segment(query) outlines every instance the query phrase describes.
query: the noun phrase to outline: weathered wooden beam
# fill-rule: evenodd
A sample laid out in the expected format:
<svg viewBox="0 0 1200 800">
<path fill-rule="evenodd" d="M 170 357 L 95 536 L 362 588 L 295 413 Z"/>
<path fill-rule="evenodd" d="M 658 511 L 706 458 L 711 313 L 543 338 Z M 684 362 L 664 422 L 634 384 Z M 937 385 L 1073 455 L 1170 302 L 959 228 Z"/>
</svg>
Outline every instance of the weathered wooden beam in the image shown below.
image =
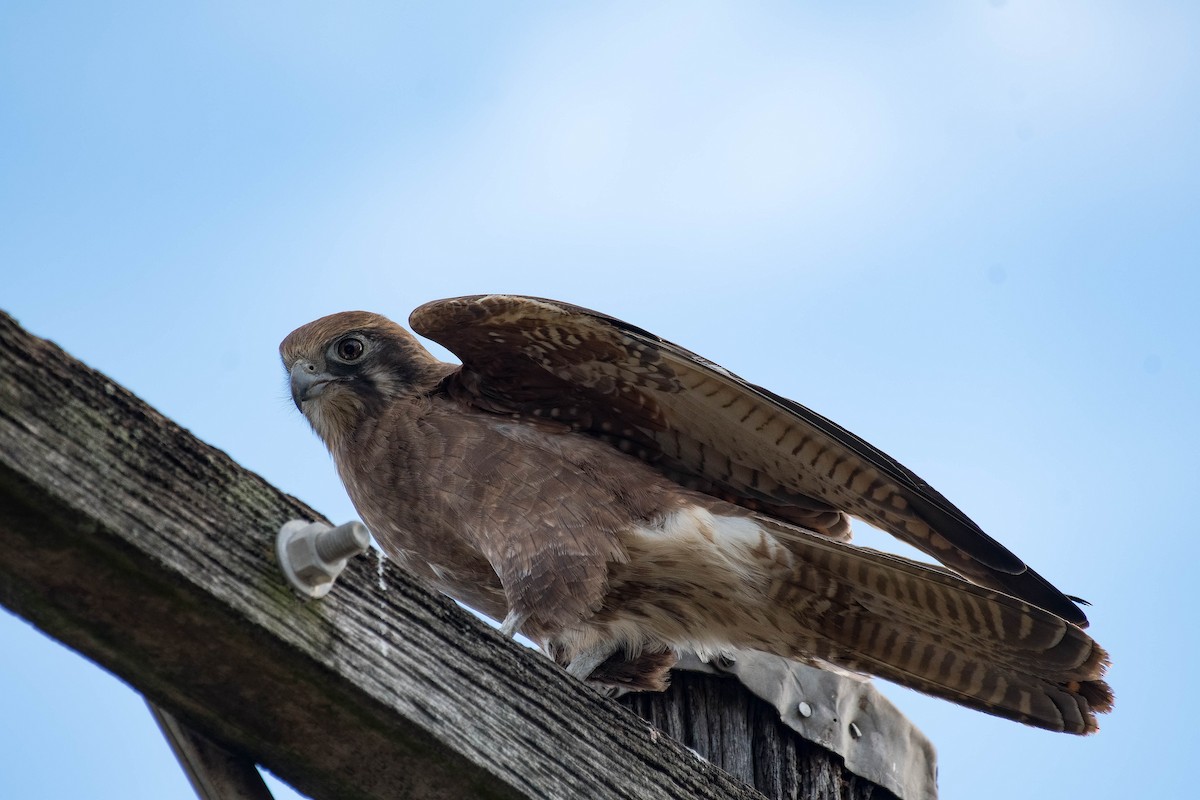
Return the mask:
<svg viewBox="0 0 1200 800">
<path fill-rule="evenodd" d="M 272 550 L 276 530 L 288 519 L 322 517 L 198 440 L 125 390 L 0 314 L 0 603 L 117 675 L 192 728 L 268 768 L 313 798 L 650 798 L 745 798 L 761 796 L 563 673 L 546 659 L 504 639 L 444 598 L 434 596 L 385 561 L 356 558 L 327 599 L 304 605 L 286 589 Z"/>
<path fill-rule="evenodd" d="M 180 722 L 170 713 L 149 702 L 148 708 L 170 746 L 199 800 L 273 800 L 273 796 L 252 760 L 242 755 L 234 754 Z"/>
<path fill-rule="evenodd" d="M 669 736 L 770 798 L 802 798 L 806 800 L 898 800 L 894 793 L 848 770 L 842 757 L 808 740 L 781 722 L 777 708 L 755 696 L 734 677 L 676 669 L 667 692 L 627 694 L 620 702 Z M 937 792 L 924 793 L 914 787 L 911 798 L 929 798 Z"/>
</svg>

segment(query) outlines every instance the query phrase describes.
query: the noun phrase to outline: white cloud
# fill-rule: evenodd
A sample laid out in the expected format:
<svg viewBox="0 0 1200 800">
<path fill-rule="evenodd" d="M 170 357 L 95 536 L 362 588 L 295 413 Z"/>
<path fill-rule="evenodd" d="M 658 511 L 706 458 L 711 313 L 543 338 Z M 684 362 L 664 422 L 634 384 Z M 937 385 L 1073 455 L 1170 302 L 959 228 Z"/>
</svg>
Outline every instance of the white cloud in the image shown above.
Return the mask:
<svg viewBox="0 0 1200 800">
<path fill-rule="evenodd" d="M 410 263 L 423 266 L 412 279 L 426 280 L 429 265 L 493 265 L 509 288 L 518 277 L 543 286 L 569 262 L 606 261 L 608 273 L 642 274 L 656 249 L 690 280 L 726 274 L 731 261 L 772 263 L 819 275 L 838 253 L 866 267 L 905 259 L 897 251 L 956 233 L 963 215 L 1017 192 L 1009 224 L 1046 218 L 1054 193 L 1093 169 L 1094 153 L 1111 160 L 1126 127 L 1164 104 L 1139 89 L 1149 50 L 1161 37 L 1163 51 L 1154 63 L 1180 57 L 1163 15 L 1135 24 L 1110 10 L 1067 4 L 981 6 L 881 20 L 804 18 L 821 12 L 795 10 L 790 17 L 734 5 L 687 12 L 655 6 L 588 6 L 544 18 L 474 69 L 488 78 L 467 97 L 442 99 L 459 110 L 434 120 L 409 116 L 394 121 L 423 130 L 418 149 L 410 138 L 349 156 L 344 192 L 329 197 L 322 225 L 340 229 L 334 249 L 346 263 L 383 264 L 400 275 Z M 883 248 L 863 257 L 853 250 L 873 241 Z"/>
<path fill-rule="evenodd" d="M 666 228 L 666 234 L 711 233 L 715 225 L 730 235 L 778 223 L 780 217 L 821 216 L 820 210 L 861 201 L 876 177 L 888 139 L 881 102 L 862 77 L 835 70 L 803 50 L 759 49 L 770 20 L 714 14 L 680 27 L 678 15 L 654 8 L 631 20 L 627 14 L 577 17 L 514 65 L 463 151 L 453 154 L 458 175 L 481 178 L 471 205 L 477 214 L 499 217 L 510 230 L 547 223 Z"/>
</svg>

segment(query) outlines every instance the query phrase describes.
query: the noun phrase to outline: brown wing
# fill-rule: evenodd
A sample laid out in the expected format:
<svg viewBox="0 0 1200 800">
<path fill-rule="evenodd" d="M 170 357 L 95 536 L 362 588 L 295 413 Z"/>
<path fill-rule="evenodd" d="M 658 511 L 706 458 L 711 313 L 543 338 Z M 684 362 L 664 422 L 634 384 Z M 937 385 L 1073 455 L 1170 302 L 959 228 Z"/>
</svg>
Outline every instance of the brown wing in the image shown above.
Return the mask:
<svg viewBox="0 0 1200 800">
<path fill-rule="evenodd" d="M 646 459 L 683 484 L 790 521 L 828 508 L 849 512 L 913 545 L 976 582 L 1012 594 L 1081 626 L 1088 624 L 1082 610 L 911 471 L 865 441 L 813 411 L 748 382 L 693 353 L 634 326 L 590 310 L 550 300 L 508 295 L 480 295 L 437 301 L 418 307 L 409 318 L 413 329 L 447 347 L 463 360 L 463 369 L 454 376 L 459 389 L 488 411 L 552 417 Z"/>
</svg>

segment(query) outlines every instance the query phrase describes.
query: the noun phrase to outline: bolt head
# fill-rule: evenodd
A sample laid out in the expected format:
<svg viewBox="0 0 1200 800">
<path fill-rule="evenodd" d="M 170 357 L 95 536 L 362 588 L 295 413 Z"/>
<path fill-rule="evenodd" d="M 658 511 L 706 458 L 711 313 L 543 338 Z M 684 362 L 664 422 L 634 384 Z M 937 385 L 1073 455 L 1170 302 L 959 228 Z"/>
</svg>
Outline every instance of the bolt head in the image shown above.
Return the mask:
<svg viewBox="0 0 1200 800">
<path fill-rule="evenodd" d="M 336 573 L 320 557 L 315 546 L 316 536 L 298 536 L 287 542 L 287 555 L 293 571 L 298 578 L 307 583 L 314 584 L 322 584 L 332 581 Z"/>
<path fill-rule="evenodd" d="M 327 525 L 296 520 L 291 520 L 282 527 L 276 539 L 276 550 L 282 571 L 293 589 L 303 597 L 314 599 L 325 596 L 332 587 L 338 565 L 325 563 L 317 552 L 315 539 L 319 532 L 330 529 Z"/>
</svg>

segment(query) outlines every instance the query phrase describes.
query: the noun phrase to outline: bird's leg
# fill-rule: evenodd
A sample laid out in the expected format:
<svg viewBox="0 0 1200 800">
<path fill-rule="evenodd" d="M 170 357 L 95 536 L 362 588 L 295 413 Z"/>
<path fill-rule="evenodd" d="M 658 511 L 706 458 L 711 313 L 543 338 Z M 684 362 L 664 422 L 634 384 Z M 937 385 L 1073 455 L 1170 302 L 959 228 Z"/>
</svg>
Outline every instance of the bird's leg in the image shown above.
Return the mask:
<svg viewBox="0 0 1200 800">
<path fill-rule="evenodd" d="M 510 610 L 499 628 L 499 632 L 507 638 L 511 638 L 515 636 L 531 615 L 529 612 L 520 612 L 515 608 Z"/>
<path fill-rule="evenodd" d="M 617 646 L 611 645 L 599 645 L 577 655 L 566 668 L 567 672 L 582 681 L 586 681 L 596 669 L 617 652 Z"/>
</svg>

